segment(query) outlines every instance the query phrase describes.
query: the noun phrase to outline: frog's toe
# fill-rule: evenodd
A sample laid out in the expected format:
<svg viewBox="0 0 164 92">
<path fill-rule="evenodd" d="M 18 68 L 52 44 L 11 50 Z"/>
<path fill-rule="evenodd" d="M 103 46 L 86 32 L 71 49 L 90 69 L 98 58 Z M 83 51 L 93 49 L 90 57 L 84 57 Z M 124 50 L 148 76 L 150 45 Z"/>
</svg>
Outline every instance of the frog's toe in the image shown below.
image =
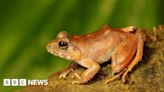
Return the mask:
<svg viewBox="0 0 164 92">
<path fill-rule="evenodd" d="M 60 74 L 59 78 L 61 79 L 65 79 L 68 75 L 68 73 L 63 73 L 61 74 Z"/>
<path fill-rule="evenodd" d="M 122 77 L 121 79 L 123 83 L 125 83 L 129 80 L 127 80 L 128 76 L 124 76 L 126 77 Z"/>
<path fill-rule="evenodd" d="M 72 84 L 80 84 L 82 82 L 78 81 L 72 81 Z"/>
<path fill-rule="evenodd" d="M 78 81 L 72 81 L 72 84 L 84 84 L 88 82 L 88 80 L 80 78 Z"/>
<path fill-rule="evenodd" d="M 74 73 L 74 77 L 80 80 L 81 78 L 79 74 L 78 73 Z"/>
<path fill-rule="evenodd" d="M 107 82 L 104 83 L 108 84 L 112 81 L 114 80 L 111 78 L 105 81 Z"/>
<path fill-rule="evenodd" d="M 60 74 L 59 77 L 60 79 L 64 79 L 68 76 L 70 72 L 74 71 L 74 69 L 70 68 L 72 69 L 69 69 Z"/>
<path fill-rule="evenodd" d="M 112 74 L 113 76 L 106 81 L 106 84 L 108 84 L 108 83 L 117 79 L 121 77 L 120 76 L 124 73 L 124 70 L 120 72 L 117 74 L 115 76 L 113 71 Z"/>
<path fill-rule="evenodd" d="M 134 32 L 138 29 L 134 26 L 130 26 L 129 28 L 129 32 Z"/>
<path fill-rule="evenodd" d="M 106 79 L 106 84 L 107 84 L 115 80 L 121 76 L 116 76 L 118 75 L 114 76 L 113 77 L 108 79 L 107 81 Z"/>
<path fill-rule="evenodd" d="M 72 81 L 72 84 L 83 84 L 87 82 L 84 81 L 78 80 L 80 81 Z"/>
<path fill-rule="evenodd" d="M 126 79 L 125 81 L 125 77 L 123 77 L 121 78 L 123 83 L 125 83 Z"/>
<path fill-rule="evenodd" d="M 128 77 L 126 72 L 125 72 L 122 77 L 121 79 L 124 84 L 126 81 L 127 76 Z"/>
</svg>

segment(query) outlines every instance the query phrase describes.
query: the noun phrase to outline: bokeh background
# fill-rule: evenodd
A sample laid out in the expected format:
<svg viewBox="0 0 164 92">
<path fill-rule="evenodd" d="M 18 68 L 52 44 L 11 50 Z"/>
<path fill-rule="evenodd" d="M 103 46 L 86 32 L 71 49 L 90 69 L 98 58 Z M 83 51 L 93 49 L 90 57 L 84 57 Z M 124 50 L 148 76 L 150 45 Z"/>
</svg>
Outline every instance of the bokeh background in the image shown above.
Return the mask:
<svg viewBox="0 0 164 92">
<path fill-rule="evenodd" d="M 164 0 L 0 0 L 0 92 L 9 92 L 20 89 L 22 87 L 3 87 L 2 84 L 4 78 L 13 78 L 40 79 L 47 79 L 48 76 L 61 69 L 67 66 L 71 62 L 66 60 L 59 58 L 47 53 L 45 47 L 47 43 L 55 38 L 58 32 L 65 30 L 71 35 L 74 34 L 85 34 L 94 31 L 102 26 L 106 24 L 110 24 L 114 27 L 123 27 L 133 25 L 139 28 L 145 28 L 150 29 L 154 26 L 156 26 L 159 24 L 164 24 Z"/>
</svg>

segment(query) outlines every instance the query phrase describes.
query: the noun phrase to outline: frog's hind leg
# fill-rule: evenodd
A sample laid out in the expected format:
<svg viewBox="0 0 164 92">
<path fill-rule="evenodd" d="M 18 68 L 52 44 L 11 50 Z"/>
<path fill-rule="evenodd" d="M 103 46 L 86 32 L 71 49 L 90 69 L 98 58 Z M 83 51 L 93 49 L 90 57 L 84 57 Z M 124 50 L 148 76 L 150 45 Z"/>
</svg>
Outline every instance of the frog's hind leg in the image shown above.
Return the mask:
<svg viewBox="0 0 164 92">
<path fill-rule="evenodd" d="M 129 63 L 130 63 L 134 56 L 136 52 L 137 47 L 136 44 L 137 46 L 137 41 L 135 40 L 132 42 L 130 42 L 130 39 L 129 41 L 122 43 L 116 48 L 112 57 L 112 62 L 111 66 L 113 71 L 112 75 L 114 75 L 114 76 L 106 81 L 106 83 L 110 83 L 109 82 L 114 80 L 120 77 L 126 70 L 126 67 L 127 69 Z M 119 73 L 115 75 L 114 74 L 114 73 Z"/>
<path fill-rule="evenodd" d="M 143 51 L 144 45 L 144 40 L 142 36 L 143 35 L 138 35 L 138 39 L 139 39 L 138 43 L 136 56 L 135 56 L 133 60 L 129 65 L 126 71 L 123 75 L 122 77 L 122 81 L 125 82 L 125 78 L 128 73 L 129 72 L 130 72 L 135 65 L 140 61 L 142 60 Z"/>
</svg>

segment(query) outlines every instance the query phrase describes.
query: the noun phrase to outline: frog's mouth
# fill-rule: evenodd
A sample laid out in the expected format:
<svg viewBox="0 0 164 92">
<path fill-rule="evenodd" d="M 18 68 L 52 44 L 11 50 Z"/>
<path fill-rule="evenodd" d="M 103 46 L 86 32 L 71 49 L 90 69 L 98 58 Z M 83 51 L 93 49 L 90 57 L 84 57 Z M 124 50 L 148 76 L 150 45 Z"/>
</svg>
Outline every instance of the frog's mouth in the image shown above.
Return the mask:
<svg viewBox="0 0 164 92">
<path fill-rule="evenodd" d="M 48 48 L 47 47 L 47 52 L 52 54 L 55 55 L 56 55 L 54 51 Z"/>
<path fill-rule="evenodd" d="M 55 52 L 51 50 L 48 52 L 56 56 L 70 60 L 71 60 L 71 56 L 66 54 L 67 53 L 60 53 L 62 52 L 55 53 Z"/>
<path fill-rule="evenodd" d="M 53 55 L 58 56 L 62 58 L 72 59 L 71 58 L 71 56 L 69 55 L 66 54 L 68 53 L 61 52 L 57 52 L 52 49 L 48 48 L 47 47 L 47 52 L 52 54 Z"/>
<path fill-rule="evenodd" d="M 56 54 L 53 50 L 48 50 L 48 53 L 50 53 L 56 56 L 57 56 L 57 52 Z"/>
<path fill-rule="evenodd" d="M 60 53 L 58 53 L 50 49 L 47 49 L 48 53 L 50 53 L 56 56 L 58 56 L 64 58 L 65 56 L 65 54 L 63 53 L 58 52 Z"/>
</svg>

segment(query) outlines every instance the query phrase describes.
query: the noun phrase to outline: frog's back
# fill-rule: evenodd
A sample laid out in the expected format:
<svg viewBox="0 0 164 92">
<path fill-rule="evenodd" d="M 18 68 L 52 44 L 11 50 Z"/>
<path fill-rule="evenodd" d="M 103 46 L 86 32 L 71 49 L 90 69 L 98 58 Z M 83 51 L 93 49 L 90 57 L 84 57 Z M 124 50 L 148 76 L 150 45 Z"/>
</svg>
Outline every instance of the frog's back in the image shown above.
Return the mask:
<svg viewBox="0 0 164 92">
<path fill-rule="evenodd" d="M 94 60 L 99 63 L 103 63 L 109 60 L 109 58 L 110 60 L 112 56 L 115 48 L 120 44 L 122 40 L 121 36 L 119 36 L 120 34 L 118 32 L 119 30 L 111 28 L 112 27 L 106 26 L 102 28 L 99 31 L 95 32 L 92 34 L 90 35 L 95 35 L 95 39 L 91 39 L 92 44 L 90 44 L 90 47 L 88 51 L 89 51 L 88 54 L 89 58 L 93 59 Z"/>
<path fill-rule="evenodd" d="M 86 58 L 87 57 L 92 59 L 93 60 L 94 60 L 99 63 L 104 63 L 104 62 L 109 60 L 112 56 L 115 48 L 121 44 L 121 42 L 126 41 L 129 36 L 131 37 L 133 36 L 129 33 L 123 32 L 117 29 L 113 28 L 109 26 L 105 26 L 103 27 L 97 31 L 91 33 L 86 35 L 76 36 L 72 36 L 71 41 L 72 39 L 73 44 L 81 51 L 82 57 Z"/>
</svg>

